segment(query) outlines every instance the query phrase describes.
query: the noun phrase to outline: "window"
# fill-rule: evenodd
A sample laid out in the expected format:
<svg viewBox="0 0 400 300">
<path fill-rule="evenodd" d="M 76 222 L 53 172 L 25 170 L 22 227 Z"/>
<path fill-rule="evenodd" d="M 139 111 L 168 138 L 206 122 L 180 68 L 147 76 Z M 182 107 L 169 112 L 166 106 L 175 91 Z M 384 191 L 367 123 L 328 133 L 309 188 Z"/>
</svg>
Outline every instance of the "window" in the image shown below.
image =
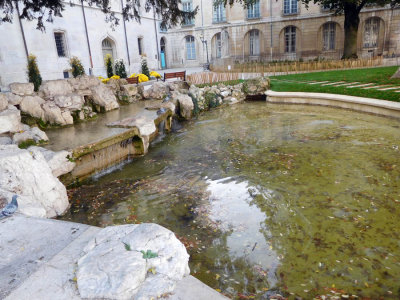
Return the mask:
<svg viewBox="0 0 400 300">
<path fill-rule="evenodd" d="M 258 56 L 260 53 L 259 33 L 259 31 L 257 30 L 251 30 L 249 34 L 249 55 L 252 56 Z"/>
<path fill-rule="evenodd" d="M 222 48 L 221 33 L 217 33 L 215 37 L 215 44 L 216 54 L 216 58 L 221 58 L 222 54 Z"/>
<path fill-rule="evenodd" d="M 182 2 L 183 10 L 184 11 L 190 12 L 194 10 L 193 9 L 192 0 L 186 0 Z M 194 24 L 194 20 L 193 18 L 189 18 L 185 17 L 184 21 L 184 25 L 192 25 Z"/>
<path fill-rule="evenodd" d="M 143 53 L 143 38 L 138 38 L 138 49 L 139 55 L 142 55 Z"/>
<path fill-rule="evenodd" d="M 65 79 L 69 78 L 69 71 L 63 71 L 63 76 Z"/>
<path fill-rule="evenodd" d="M 295 53 L 296 51 L 296 27 L 292 26 L 289 26 L 285 28 L 285 52 L 288 53 Z"/>
<path fill-rule="evenodd" d="M 250 19 L 256 18 L 260 18 L 260 1 L 258 0 L 256 0 L 253 4 L 249 5 L 247 9 L 247 18 Z"/>
<path fill-rule="evenodd" d="M 284 0 L 284 14 L 286 15 L 293 14 L 297 14 L 298 12 L 298 7 L 297 0 Z"/>
<path fill-rule="evenodd" d="M 110 55 L 112 59 L 114 58 L 113 43 L 109 38 L 107 38 L 102 41 L 102 48 L 103 58 L 105 59 L 107 55 Z"/>
<path fill-rule="evenodd" d="M 66 57 L 66 51 L 65 36 L 63 32 L 54 32 L 54 36 L 56 45 L 57 51 L 59 57 Z"/>
<path fill-rule="evenodd" d="M 216 23 L 225 22 L 226 20 L 226 16 L 225 7 L 224 3 L 213 4 L 213 22 Z"/>
<path fill-rule="evenodd" d="M 336 23 L 331 22 L 329 23 L 325 23 L 323 26 L 323 49 L 324 51 L 333 50 L 335 49 L 335 45 L 336 27 Z"/>
<path fill-rule="evenodd" d="M 168 31 L 167 27 L 163 26 L 162 27 L 162 22 L 159 22 L 159 32 L 167 32 Z"/>
<path fill-rule="evenodd" d="M 377 18 L 368 18 L 365 23 L 364 42 L 364 47 L 367 48 L 377 47 L 378 43 L 379 27 L 379 19 Z"/>
<path fill-rule="evenodd" d="M 187 36 L 186 39 L 186 56 L 187 60 L 195 60 L 196 58 L 195 40 L 193 36 Z"/>
</svg>

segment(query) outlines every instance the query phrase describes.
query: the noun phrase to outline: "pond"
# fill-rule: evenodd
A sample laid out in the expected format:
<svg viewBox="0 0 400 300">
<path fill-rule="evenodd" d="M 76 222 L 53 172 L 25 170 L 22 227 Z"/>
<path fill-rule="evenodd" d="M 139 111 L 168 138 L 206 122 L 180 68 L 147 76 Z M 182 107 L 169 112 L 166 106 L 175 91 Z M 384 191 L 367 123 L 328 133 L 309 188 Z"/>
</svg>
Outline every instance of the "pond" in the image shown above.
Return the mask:
<svg viewBox="0 0 400 300">
<path fill-rule="evenodd" d="M 207 112 L 178 130 L 153 143 L 148 155 L 131 159 L 112 172 L 92 179 L 81 186 L 68 191 L 73 206 L 63 219 L 100 226 L 130 223 L 155 222 L 172 230 L 185 245 L 190 255 L 191 274 L 231 298 L 246 299 L 267 299 L 276 293 L 292 299 L 296 296 L 308 299 L 319 296 L 352 296 L 390 299 L 399 297 L 400 259 L 400 121 L 344 110 L 323 107 L 268 104 L 259 102 L 242 104 Z"/>
</svg>

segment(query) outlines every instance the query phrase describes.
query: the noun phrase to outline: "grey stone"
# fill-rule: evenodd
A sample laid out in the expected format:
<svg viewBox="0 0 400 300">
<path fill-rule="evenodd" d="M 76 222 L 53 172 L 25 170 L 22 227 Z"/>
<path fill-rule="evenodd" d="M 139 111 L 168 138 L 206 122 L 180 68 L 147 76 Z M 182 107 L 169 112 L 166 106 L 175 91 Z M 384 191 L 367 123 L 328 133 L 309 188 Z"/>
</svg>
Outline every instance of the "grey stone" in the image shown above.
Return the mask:
<svg viewBox="0 0 400 300">
<path fill-rule="evenodd" d="M 73 93 L 73 89 L 71 85 L 68 80 L 62 79 L 58 80 L 54 80 L 44 81 L 41 85 L 39 89 L 39 92 L 47 99 L 52 99 L 56 96 L 61 95 L 67 95 Z"/>
<path fill-rule="evenodd" d="M 33 146 L 27 149 L 34 152 L 38 151 L 42 153 L 44 157 L 52 171 L 53 175 L 56 177 L 66 174 L 72 171 L 76 164 L 68 159 L 68 157 L 72 157 L 72 153 L 64 150 L 56 152 L 41 147 Z"/>
<path fill-rule="evenodd" d="M 100 80 L 94 76 L 89 76 L 85 75 L 74 78 L 67 79 L 69 83 L 75 91 L 82 90 L 87 90 L 91 88 L 92 87 L 98 86 L 101 84 L 102 84 Z"/>
<path fill-rule="evenodd" d="M 172 232 L 156 224 L 141 224 L 139 225 L 124 225 L 107 227 L 100 231 L 88 244 L 84 250 L 84 256 L 78 260 L 77 281 L 79 293 L 82 298 L 96 299 L 100 298 L 123 299 L 155 299 L 166 293 L 172 292 L 177 282 L 189 274 L 188 261 L 189 257 L 184 246 L 175 236 Z M 158 254 L 155 258 L 144 259 L 141 251 L 148 251 Z M 149 271 L 154 270 L 155 274 Z"/>
<path fill-rule="evenodd" d="M 67 95 L 58 95 L 54 97 L 54 103 L 61 108 L 66 108 L 71 111 L 81 110 L 85 102 L 83 96 L 76 94 L 69 94 Z"/>
<path fill-rule="evenodd" d="M 44 112 L 44 117 L 43 119 L 51 124 L 63 125 L 67 125 L 67 124 L 63 116 L 61 110 L 55 103 L 51 101 L 48 101 L 42 105 L 42 108 Z"/>
<path fill-rule="evenodd" d="M 145 86 L 144 89 L 143 94 L 143 98 L 148 99 L 162 100 L 169 92 L 169 88 L 167 84 L 163 82 L 155 82 L 153 85 L 149 86 Z"/>
<path fill-rule="evenodd" d="M 20 112 L 19 110 L 12 106 L 7 109 L 1 112 L 0 113 L 0 134 L 9 132 L 13 133 L 18 132 L 22 129 L 21 117 Z"/>
<path fill-rule="evenodd" d="M 119 104 L 118 103 L 115 94 L 112 92 L 113 91 L 103 84 L 100 85 L 95 87 L 91 87 L 92 94 L 92 98 L 94 103 L 102 107 L 107 111 L 119 108 Z"/>
<path fill-rule="evenodd" d="M 22 97 L 18 95 L 11 93 L 7 93 L 5 94 L 8 99 L 8 103 L 12 105 L 19 105 L 21 103 L 22 99 Z"/>
<path fill-rule="evenodd" d="M 0 145 L 9 145 L 13 143 L 11 137 L 7 136 L 1 136 L 0 139 Z"/>
<path fill-rule="evenodd" d="M 19 144 L 24 141 L 29 140 L 33 140 L 37 143 L 41 142 L 42 141 L 47 141 L 49 140 L 45 132 L 36 127 L 31 127 L 33 128 L 27 128 L 29 129 L 22 132 L 16 133 L 15 133 L 13 137 L 13 143 L 15 144 Z"/>
<path fill-rule="evenodd" d="M 10 198 L 14 194 L 20 195 L 19 202 L 19 212 L 30 216 L 45 217 L 53 217 L 63 214 L 68 207 L 69 203 L 65 187 L 53 174 L 44 157 L 40 152 L 36 152 L 20 149 L 15 145 L 0 146 L 0 195 Z"/>
<path fill-rule="evenodd" d="M 44 112 L 41 106 L 41 105 L 45 103 L 45 99 L 44 101 L 41 97 L 35 96 L 24 96 L 20 104 L 20 107 L 21 111 L 33 117 L 40 119 L 44 119 Z"/>
<path fill-rule="evenodd" d="M 190 96 L 183 94 L 178 93 L 174 93 L 173 98 L 178 101 L 179 107 L 180 116 L 187 120 L 191 119 L 192 115 L 192 112 L 194 108 L 194 105 L 192 100 Z"/>
<path fill-rule="evenodd" d="M 8 107 L 8 99 L 5 94 L 0 92 L 0 112 L 4 110 Z"/>
<path fill-rule="evenodd" d="M 34 91 L 34 87 L 33 83 L 12 83 L 9 85 L 10 87 L 11 94 L 12 93 L 20 96 L 33 95 Z"/>
</svg>

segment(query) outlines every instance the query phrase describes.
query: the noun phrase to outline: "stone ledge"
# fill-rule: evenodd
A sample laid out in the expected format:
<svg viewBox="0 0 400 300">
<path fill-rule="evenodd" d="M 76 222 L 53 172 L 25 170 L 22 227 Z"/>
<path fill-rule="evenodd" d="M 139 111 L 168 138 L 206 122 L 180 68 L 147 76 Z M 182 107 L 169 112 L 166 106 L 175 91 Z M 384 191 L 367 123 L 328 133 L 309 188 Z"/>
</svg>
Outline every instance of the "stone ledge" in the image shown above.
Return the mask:
<svg viewBox="0 0 400 300">
<path fill-rule="evenodd" d="M 269 90 L 265 93 L 267 96 L 267 102 L 274 103 L 281 103 L 304 104 L 328 106 L 348 109 L 396 118 L 400 118 L 400 103 L 391 101 L 369 98 L 335 94 L 317 93 L 295 92 L 277 92 Z"/>
</svg>

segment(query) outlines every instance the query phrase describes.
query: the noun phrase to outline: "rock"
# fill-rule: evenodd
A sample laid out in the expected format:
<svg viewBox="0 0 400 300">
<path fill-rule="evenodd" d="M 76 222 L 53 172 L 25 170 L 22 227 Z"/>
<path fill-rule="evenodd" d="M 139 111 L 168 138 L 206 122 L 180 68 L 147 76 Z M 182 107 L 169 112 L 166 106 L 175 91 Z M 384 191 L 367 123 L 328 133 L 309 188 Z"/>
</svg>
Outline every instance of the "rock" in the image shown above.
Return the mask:
<svg viewBox="0 0 400 300">
<path fill-rule="evenodd" d="M 13 143 L 11 137 L 7 136 L 1 136 L 0 139 L 0 145 L 9 145 Z"/>
<path fill-rule="evenodd" d="M 33 128 L 27 128 L 29 129 L 22 132 L 15 133 L 13 137 L 13 143 L 18 145 L 19 144 L 25 141 L 29 140 L 33 140 L 37 143 L 49 140 L 45 132 L 36 127 L 31 127 Z"/>
<path fill-rule="evenodd" d="M 69 110 L 64 110 L 66 111 L 62 111 L 61 114 L 65 122 L 65 125 L 72 125 L 74 122 L 74 120 Z"/>
<path fill-rule="evenodd" d="M 227 89 L 223 91 L 221 91 L 221 96 L 224 98 L 230 96 L 231 92 L 231 91 Z"/>
<path fill-rule="evenodd" d="M 225 104 L 226 103 L 227 103 L 231 105 L 231 104 L 235 104 L 239 102 L 235 97 L 228 97 L 223 100 Z"/>
<path fill-rule="evenodd" d="M 270 85 L 270 79 L 267 77 L 260 77 L 258 78 L 246 81 L 243 86 L 243 92 L 248 95 L 259 95 L 263 94 L 269 89 Z"/>
<path fill-rule="evenodd" d="M 191 119 L 192 115 L 192 112 L 194 108 L 194 105 L 192 100 L 190 96 L 183 94 L 178 93 L 174 93 L 173 97 L 177 100 L 179 107 L 179 112 L 181 116 L 182 117 L 187 120 Z"/>
<path fill-rule="evenodd" d="M 0 195 L 10 198 L 14 194 L 20 195 L 19 202 L 19 212 L 30 216 L 51 218 L 63 214 L 68 207 L 69 203 L 65 187 L 53 174 L 45 159 L 41 153 L 20 149 L 15 145 L 8 145 L 4 146 L 0 146 Z"/>
<path fill-rule="evenodd" d="M 182 93 L 184 89 L 185 90 L 188 90 L 190 86 L 189 85 L 186 81 L 177 80 L 177 81 L 172 82 L 168 82 L 167 84 L 170 90 L 173 91 L 178 91 Z"/>
<path fill-rule="evenodd" d="M 58 95 L 54 97 L 54 102 L 58 107 L 62 108 L 66 108 L 71 111 L 74 111 L 81 110 L 85 102 L 83 96 L 76 94 L 69 94 L 67 95 Z"/>
<path fill-rule="evenodd" d="M 79 76 L 75 78 L 72 78 L 68 79 L 69 84 L 70 84 L 75 91 L 82 90 L 88 90 L 93 87 L 98 86 L 102 84 L 100 80 L 94 76 L 90 76 L 84 75 L 83 76 Z"/>
<path fill-rule="evenodd" d="M 101 85 L 94 87 L 91 88 L 92 94 L 92 98 L 94 103 L 102 107 L 107 111 L 118 108 L 119 106 L 116 97 L 112 91 L 106 86 L 102 84 Z"/>
<path fill-rule="evenodd" d="M 121 86 L 121 95 L 129 97 L 130 99 L 134 101 L 139 100 L 142 98 L 143 91 L 143 87 L 142 85 L 132 84 L 128 84 Z"/>
<path fill-rule="evenodd" d="M 60 95 L 67 95 L 73 93 L 73 89 L 71 85 L 68 80 L 62 79 L 58 80 L 52 80 L 44 81 L 41 85 L 39 89 L 39 93 L 43 95 L 45 99 L 53 99 L 55 96 Z"/>
<path fill-rule="evenodd" d="M 21 101 L 22 101 L 22 97 L 18 95 L 11 93 L 7 93 L 5 94 L 8 99 L 8 103 L 11 105 L 20 105 Z"/>
<path fill-rule="evenodd" d="M 164 102 L 163 103 L 160 99 L 159 101 L 146 101 L 146 103 L 145 108 L 149 110 L 158 110 L 162 108 L 166 109 L 170 109 L 172 113 L 175 113 L 175 107 L 174 103 L 170 101 Z"/>
<path fill-rule="evenodd" d="M 8 99 L 5 94 L 0 92 L 0 112 L 6 109 L 7 109 L 8 105 Z"/>
<path fill-rule="evenodd" d="M 84 249 L 84 256 L 78 260 L 77 282 L 80 298 L 99 299 L 134 299 L 141 300 L 156 299 L 174 290 L 176 282 L 189 274 L 188 261 L 189 257 L 183 244 L 175 237 L 174 233 L 158 224 L 142 224 L 114 226 L 103 228 L 88 244 Z M 157 257 L 145 259 L 140 251 L 149 251 L 157 254 Z M 154 274 L 149 270 L 154 270 Z"/>
<path fill-rule="evenodd" d="M 9 85 L 11 92 L 12 93 L 21 96 L 33 95 L 34 91 L 34 87 L 33 83 L 12 83 Z"/>
<path fill-rule="evenodd" d="M 169 88 L 167 84 L 163 82 L 159 81 L 161 82 L 155 82 L 153 85 L 149 86 L 145 86 L 144 89 L 143 94 L 143 98 L 148 99 L 162 100 L 169 92 Z"/>
<path fill-rule="evenodd" d="M 44 113 L 44 119 L 45 121 L 51 123 L 49 124 L 63 125 L 67 125 L 66 121 L 65 120 L 62 115 L 61 110 L 55 103 L 51 101 L 47 101 L 47 102 L 42 105 L 42 106 Z"/>
<path fill-rule="evenodd" d="M 14 108 L 9 108 L 1 112 L 0 113 L 0 134 L 3 133 L 9 132 L 13 133 L 18 132 L 22 129 L 21 117 L 20 112 L 19 110 L 12 106 L 10 106 Z"/>
<path fill-rule="evenodd" d="M 48 164 L 51 169 L 54 176 L 57 177 L 68 173 L 72 171 L 76 164 L 68 159 L 68 157 L 72 157 L 72 153 L 64 150 L 56 152 L 41 147 L 33 146 L 28 148 L 29 151 L 40 151 L 43 155 Z"/>
<path fill-rule="evenodd" d="M 40 119 L 44 119 L 44 112 L 41 106 L 41 105 L 45 103 L 45 100 L 37 96 L 24 96 L 20 104 L 20 107 L 21 111 L 33 117 Z"/>
</svg>

